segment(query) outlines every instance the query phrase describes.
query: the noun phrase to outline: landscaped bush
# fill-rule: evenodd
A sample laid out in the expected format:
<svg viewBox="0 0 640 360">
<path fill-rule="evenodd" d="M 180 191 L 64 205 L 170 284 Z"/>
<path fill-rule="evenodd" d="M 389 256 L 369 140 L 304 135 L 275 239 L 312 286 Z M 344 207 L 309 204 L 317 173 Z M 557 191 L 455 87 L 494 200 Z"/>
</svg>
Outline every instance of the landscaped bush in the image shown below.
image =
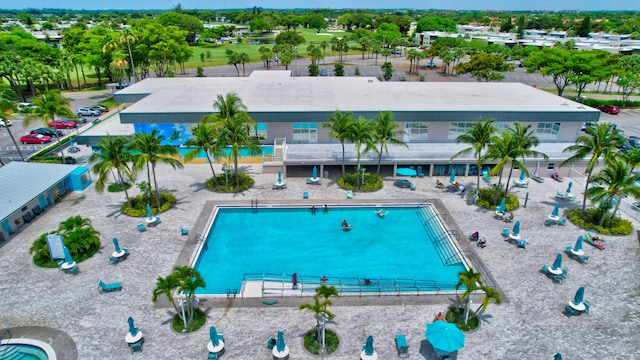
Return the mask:
<svg viewBox="0 0 640 360">
<path fill-rule="evenodd" d="M 203 311 L 199 309 L 195 309 L 193 313 L 193 321 L 190 323 L 188 325 L 185 332 L 187 333 L 195 331 L 201 328 L 206 322 L 206 315 Z M 171 326 L 176 331 L 182 333 L 184 328 L 184 323 L 180 316 L 176 314 L 173 318 Z"/>
<path fill-rule="evenodd" d="M 567 218 L 576 225 L 586 230 L 592 230 L 605 235 L 629 235 L 633 230 L 633 224 L 629 221 L 618 217 L 610 218 L 609 214 L 605 215 L 605 220 L 603 226 L 598 225 L 603 214 L 603 212 L 608 210 L 601 208 L 587 208 L 584 212 L 579 208 L 576 209 L 571 209 L 567 211 Z"/>
<path fill-rule="evenodd" d="M 45 233 L 39 236 L 32 245 L 29 251 L 33 256 L 33 260 L 35 265 L 43 267 L 53 268 L 57 267 L 57 261 L 51 258 L 48 245 L 45 237 L 50 234 L 56 234 L 62 236 L 64 244 L 69 250 L 69 252 L 75 262 L 79 263 L 93 256 L 100 248 L 100 241 L 99 234 L 101 233 L 93 228 L 89 219 L 78 216 L 74 216 L 62 222 L 57 230 Z"/>
<path fill-rule="evenodd" d="M 254 179 L 248 175 L 244 173 L 238 173 L 239 180 L 239 184 L 236 184 L 236 179 L 234 173 L 229 173 L 228 176 L 223 173 L 211 178 L 206 182 L 206 186 L 209 190 L 217 192 L 226 193 L 235 193 L 247 190 L 254 184 Z"/>
<path fill-rule="evenodd" d="M 465 307 L 451 307 L 447 312 L 445 316 L 446 321 L 450 323 L 454 323 L 460 330 L 464 331 L 468 331 L 473 330 L 479 327 L 480 321 L 473 311 L 470 311 L 467 323 L 464 323 L 464 317 Z"/>
<path fill-rule="evenodd" d="M 131 208 L 126 200 L 121 207 L 121 211 L 126 215 L 133 217 L 146 217 L 147 214 L 146 209 L 148 203 L 151 207 L 151 212 L 153 216 L 166 211 L 176 202 L 175 196 L 173 194 L 166 192 L 160 192 L 160 199 L 161 207 L 157 209 L 155 197 L 150 199 L 142 195 L 135 196 L 130 198 Z"/>
<path fill-rule="evenodd" d="M 602 105 L 608 104 L 618 106 L 622 108 L 624 102 L 620 99 L 609 99 L 605 100 L 591 99 L 586 99 L 583 101 L 580 99 L 575 99 L 573 101 L 582 102 L 586 105 L 596 108 Z M 625 105 L 627 108 L 640 107 L 640 101 L 628 100 Z M 588 95 L 583 95 L 588 97 L 590 95 L 586 94 Z"/>
<path fill-rule="evenodd" d="M 113 183 L 109 184 L 107 188 L 108 192 L 121 192 L 125 190 L 126 188 L 127 190 L 132 187 L 131 183 L 125 182 L 124 184 L 122 183 Z"/>
<path fill-rule="evenodd" d="M 383 184 L 382 178 L 374 174 L 365 172 L 365 182 L 359 189 L 357 186 L 357 179 L 355 173 L 348 173 L 343 177 L 338 178 L 338 185 L 342 188 L 346 190 L 357 190 L 363 192 L 369 192 L 376 191 L 382 188 Z M 362 180 L 361 174 L 360 176 L 360 180 Z"/>
<path fill-rule="evenodd" d="M 304 338 L 304 347 L 310 352 L 319 356 L 322 345 L 319 340 L 317 331 L 313 329 L 305 333 Z M 325 328 L 325 346 L 326 354 L 330 354 L 337 350 L 339 346 L 339 339 L 336 333 L 333 331 Z"/>
<path fill-rule="evenodd" d="M 480 196 L 477 202 L 477 205 L 483 208 L 494 210 L 499 204 L 504 195 L 504 190 L 499 190 L 494 187 L 490 188 L 480 188 Z M 520 207 L 519 201 L 517 197 L 509 193 L 507 196 L 505 204 L 505 211 L 512 211 Z M 475 196 L 476 190 L 472 191 L 472 196 Z M 497 192 L 501 192 L 498 194 Z"/>
<path fill-rule="evenodd" d="M 32 162 L 43 163 L 47 163 L 60 164 L 61 162 L 61 157 L 59 156 L 33 156 L 35 157 L 31 157 L 29 161 Z M 76 159 L 70 156 L 66 156 L 65 159 L 65 164 L 76 164 Z"/>
</svg>

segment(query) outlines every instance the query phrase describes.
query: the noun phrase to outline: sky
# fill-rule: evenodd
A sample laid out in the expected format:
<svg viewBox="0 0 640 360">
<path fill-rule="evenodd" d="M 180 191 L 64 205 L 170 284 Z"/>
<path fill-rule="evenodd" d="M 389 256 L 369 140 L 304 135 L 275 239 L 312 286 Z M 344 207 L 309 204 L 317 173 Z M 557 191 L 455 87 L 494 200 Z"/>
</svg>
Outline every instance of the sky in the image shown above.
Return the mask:
<svg viewBox="0 0 640 360">
<path fill-rule="evenodd" d="M 120 9 L 128 10 L 139 9 L 170 9 L 179 4 L 185 9 L 221 9 L 230 8 L 239 9 L 257 6 L 264 8 L 331 8 L 335 9 L 352 8 L 407 8 L 430 9 L 473 10 L 581 10 L 585 11 L 598 10 L 625 10 L 640 11 L 640 0 L 487 0 L 388 0 L 384 1 L 376 0 L 231 0 L 113 0 L 106 1 L 88 0 L 23 0 L 16 2 L 8 0 L 0 0 L 0 9 L 56 8 L 80 10 L 80 9 L 93 10 Z"/>
</svg>

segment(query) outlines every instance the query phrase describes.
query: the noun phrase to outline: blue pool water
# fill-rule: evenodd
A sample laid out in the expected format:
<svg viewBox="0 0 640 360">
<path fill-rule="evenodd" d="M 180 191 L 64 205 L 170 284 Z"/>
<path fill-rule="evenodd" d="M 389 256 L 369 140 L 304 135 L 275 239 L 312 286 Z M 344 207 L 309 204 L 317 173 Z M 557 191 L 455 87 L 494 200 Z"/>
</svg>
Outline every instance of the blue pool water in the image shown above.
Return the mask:
<svg viewBox="0 0 640 360">
<path fill-rule="evenodd" d="M 32 360 L 48 360 L 49 358 L 44 350 L 36 346 L 29 345 L 23 344 L 12 344 L 10 345 L 0 345 L 0 359 L 9 359 Z"/>
<path fill-rule="evenodd" d="M 387 208 L 388 212 L 385 218 L 377 217 L 374 207 L 332 207 L 326 214 L 320 207 L 313 216 L 309 208 L 261 208 L 254 214 L 250 208 L 220 208 L 209 233 L 206 237 L 206 243 L 198 257 L 195 267 L 203 276 L 207 286 L 197 292 L 204 294 L 225 294 L 228 289 L 240 289 L 245 274 L 298 274 L 299 279 L 310 278 L 317 280 L 325 274 L 330 280 L 346 277 L 350 278 L 430 280 L 446 283 L 452 289 L 458 279 L 458 273 L 465 270 L 447 238 L 441 236 L 443 231 L 423 208 L 409 207 L 399 207 Z M 341 224 L 343 219 L 347 220 L 353 229 L 348 232 L 342 231 Z"/>
<path fill-rule="evenodd" d="M 240 157 L 260 156 L 263 155 L 273 155 L 273 146 L 260 146 L 262 153 L 258 155 L 251 155 L 246 148 L 242 148 L 240 152 Z M 181 156 L 185 156 L 188 152 L 192 150 L 192 148 L 184 147 L 179 147 L 178 150 Z M 206 159 L 206 155 L 204 151 L 200 150 L 196 158 L 201 159 Z M 224 147 L 223 150 L 228 157 L 230 151 L 230 147 Z"/>
</svg>

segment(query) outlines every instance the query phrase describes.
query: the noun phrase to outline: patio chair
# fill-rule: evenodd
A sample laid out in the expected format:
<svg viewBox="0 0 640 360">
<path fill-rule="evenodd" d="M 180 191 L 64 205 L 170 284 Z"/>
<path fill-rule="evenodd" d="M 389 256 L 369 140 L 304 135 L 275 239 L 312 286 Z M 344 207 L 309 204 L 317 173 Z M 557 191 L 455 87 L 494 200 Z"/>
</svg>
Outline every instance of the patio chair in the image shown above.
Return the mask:
<svg viewBox="0 0 640 360">
<path fill-rule="evenodd" d="M 137 351 L 143 352 L 142 351 L 142 347 L 143 341 L 141 338 L 141 340 L 131 344 L 129 344 L 130 349 L 132 354 Z"/>
<path fill-rule="evenodd" d="M 502 234 L 503 236 L 507 237 L 511 234 L 510 233 L 509 229 L 505 227 L 504 229 L 503 227 Z"/>
<path fill-rule="evenodd" d="M 518 240 L 516 244 L 518 248 L 521 248 L 525 249 L 528 244 L 528 241 L 526 240 Z"/>
<path fill-rule="evenodd" d="M 209 352 L 208 355 L 208 360 L 217 360 L 219 358 L 218 353 L 213 353 Z"/>
<path fill-rule="evenodd" d="M 490 183 L 491 183 L 491 178 L 489 176 L 489 172 L 487 170 L 483 170 L 482 173 L 483 178 L 485 182 Z"/>
<path fill-rule="evenodd" d="M 423 171 L 422 166 L 417 166 L 417 176 L 420 177 L 424 177 L 424 175 Z"/>
<path fill-rule="evenodd" d="M 395 337 L 396 348 L 398 353 L 399 358 L 405 358 L 409 357 L 408 348 L 409 350 L 409 345 L 407 344 L 406 337 L 404 334 L 396 334 Z"/>
<path fill-rule="evenodd" d="M 122 289 L 122 286 L 120 282 L 106 283 L 105 284 L 102 280 L 98 280 L 99 289 L 101 293 L 108 292 L 118 291 Z"/>
<path fill-rule="evenodd" d="M 79 268 L 77 265 L 69 269 L 65 270 L 66 273 L 71 274 L 76 274 L 78 272 Z"/>
<path fill-rule="evenodd" d="M 565 226 L 564 225 L 566 224 L 567 220 L 566 218 L 563 218 L 557 221 L 557 225 Z"/>
<path fill-rule="evenodd" d="M 583 303 L 585 305 L 585 309 L 584 312 L 587 313 L 588 313 L 591 305 L 590 304 L 588 301 L 584 300 Z"/>
<path fill-rule="evenodd" d="M 146 226 L 142 223 L 138 223 L 137 226 L 137 227 L 140 232 L 144 232 L 146 230 Z"/>
<path fill-rule="evenodd" d="M 181 234 L 182 236 L 189 235 L 189 229 L 182 227 L 181 226 L 180 232 L 181 230 Z"/>
<path fill-rule="evenodd" d="M 557 224 L 557 222 L 553 220 L 549 219 L 546 219 L 544 223 L 547 226 L 549 226 Z"/>
<path fill-rule="evenodd" d="M 277 341 L 273 336 L 272 336 L 267 339 L 267 347 L 270 351 L 274 347 Z"/>
<path fill-rule="evenodd" d="M 570 316 L 573 315 L 578 315 L 579 313 L 578 311 L 574 309 L 570 306 L 568 305 L 569 304 L 565 305 L 565 313 Z"/>
<path fill-rule="evenodd" d="M 353 192 L 352 190 L 348 190 L 347 193 L 347 197 L 348 199 L 352 199 L 353 197 Z"/>
<path fill-rule="evenodd" d="M 411 182 L 410 189 L 411 190 L 416 190 L 416 187 L 414 182 Z"/>
<path fill-rule="evenodd" d="M 309 194 L 308 191 L 304 191 L 303 194 L 303 199 L 307 199 L 309 198 Z"/>
</svg>

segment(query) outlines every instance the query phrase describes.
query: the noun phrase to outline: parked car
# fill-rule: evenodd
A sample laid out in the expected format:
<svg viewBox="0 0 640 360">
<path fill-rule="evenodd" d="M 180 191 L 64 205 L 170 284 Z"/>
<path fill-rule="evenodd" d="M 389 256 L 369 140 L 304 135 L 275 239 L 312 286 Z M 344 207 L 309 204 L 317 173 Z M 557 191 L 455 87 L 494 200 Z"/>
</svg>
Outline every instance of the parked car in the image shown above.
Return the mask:
<svg viewBox="0 0 640 360">
<path fill-rule="evenodd" d="M 640 137 L 636 136 L 630 136 L 628 140 L 629 144 L 634 147 L 639 148 L 640 148 Z"/>
<path fill-rule="evenodd" d="M 73 120 L 69 119 L 62 119 L 65 121 L 74 121 L 78 123 L 82 123 L 83 124 L 88 122 L 89 120 L 86 118 L 82 116 L 77 117 L 79 118 Z"/>
<path fill-rule="evenodd" d="M 8 119 L 4 121 L 0 120 L 0 127 L 2 127 L 11 126 L 12 124 L 12 120 Z"/>
<path fill-rule="evenodd" d="M 19 112 L 28 112 L 34 108 L 36 107 L 30 103 L 26 102 L 21 102 L 17 104 L 17 108 Z"/>
<path fill-rule="evenodd" d="M 33 134 L 37 134 L 44 135 L 54 138 L 52 137 L 58 136 L 62 136 L 65 134 L 60 130 L 54 130 L 46 128 L 40 128 L 33 130 L 29 133 Z"/>
<path fill-rule="evenodd" d="M 74 121 L 69 120 L 65 119 L 58 119 L 51 122 L 51 120 L 48 124 L 49 127 L 53 127 L 57 129 L 67 129 L 76 128 L 78 124 Z"/>
<path fill-rule="evenodd" d="M 620 113 L 620 109 L 618 106 L 610 105 L 602 105 L 597 108 L 603 112 L 611 114 L 616 114 Z"/>
<path fill-rule="evenodd" d="M 20 138 L 20 142 L 24 144 L 42 144 L 47 143 L 51 141 L 51 137 L 45 135 L 37 134 L 28 134 L 26 135 L 25 135 Z"/>
<path fill-rule="evenodd" d="M 581 129 L 583 132 L 586 131 L 587 127 L 593 126 L 593 123 L 591 122 L 584 122 L 582 123 L 582 127 Z"/>
<path fill-rule="evenodd" d="M 636 202 L 633 202 L 631 206 L 633 210 L 640 211 L 640 201 Z"/>
<path fill-rule="evenodd" d="M 402 53 L 401 50 L 397 49 L 393 49 L 392 52 L 392 54 L 396 55 L 400 55 Z"/>
<path fill-rule="evenodd" d="M 77 115 L 80 116 L 99 116 L 101 115 L 101 111 L 99 110 L 92 110 L 91 108 L 87 107 L 81 107 L 77 109 Z"/>
<path fill-rule="evenodd" d="M 398 180 L 394 182 L 394 184 L 396 187 L 403 188 L 411 188 L 412 184 L 411 180 L 403 179 L 402 180 Z"/>
<path fill-rule="evenodd" d="M 91 106 L 89 109 L 93 110 L 97 110 L 101 112 L 102 113 L 108 112 L 108 108 L 104 106 L 100 105 L 94 105 L 96 106 Z"/>
<path fill-rule="evenodd" d="M 436 68 L 436 64 L 432 62 L 428 63 L 427 62 L 424 66 L 427 68 Z"/>
</svg>

